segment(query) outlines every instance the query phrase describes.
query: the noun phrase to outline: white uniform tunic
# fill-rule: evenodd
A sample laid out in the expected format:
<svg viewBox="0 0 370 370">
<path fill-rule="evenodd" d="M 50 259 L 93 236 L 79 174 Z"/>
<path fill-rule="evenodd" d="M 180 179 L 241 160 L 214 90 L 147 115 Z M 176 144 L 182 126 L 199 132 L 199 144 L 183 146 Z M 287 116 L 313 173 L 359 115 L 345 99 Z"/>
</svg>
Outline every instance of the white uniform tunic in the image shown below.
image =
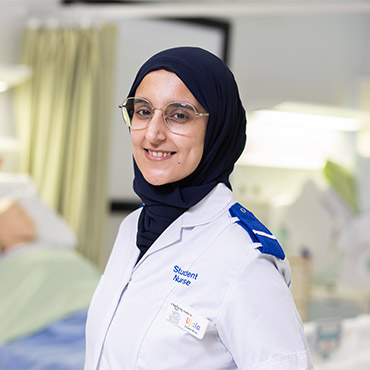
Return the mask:
<svg viewBox="0 0 370 370">
<path fill-rule="evenodd" d="M 218 184 L 209 195 L 178 218 L 168 228 L 153 244 L 141 260 L 135 266 L 139 253 L 136 243 L 137 223 L 141 209 L 130 214 L 122 223 L 109 261 L 91 302 L 87 324 L 87 348 L 85 370 L 168 370 L 181 369 L 204 370 L 228 369 L 263 370 L 290 370 L 311 369 L 309 355 L 301 321 L 289 290 L 290 271 L 288 262 L 261 252 L 252 241 L 248 233 L 237 223 L 238 219 L 230 215 L 229 209 L 235 202 L 229 189 L 224 184 Z"/>
</svg>

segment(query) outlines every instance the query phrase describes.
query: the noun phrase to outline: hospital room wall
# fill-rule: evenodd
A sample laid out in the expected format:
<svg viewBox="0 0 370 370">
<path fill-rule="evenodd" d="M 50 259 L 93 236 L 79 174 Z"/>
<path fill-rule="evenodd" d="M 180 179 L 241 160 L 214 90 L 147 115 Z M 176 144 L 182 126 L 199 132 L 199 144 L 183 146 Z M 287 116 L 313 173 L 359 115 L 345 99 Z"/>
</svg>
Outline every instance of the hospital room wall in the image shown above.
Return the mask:
<svg viewBox="0 0 370 370">
<path fill-rule="evenodd" d="M 290 14 L 246 16 L 227 19 L 231 22 L 230 53 L 229 64 L 237 78 L 243 100 L 248 111 L 259 108 L 266 108 L 285 100 L 305 101 L 354 107 L 358 105 L 358 88 L 360 81 L 370 75 L 370 17 L 368 13 L 331 14 L 294 15 Z M 113 135 L 121 135 L 121 139 L 112 146 L 111 157 L 111 171 L 109 193 L 111 199 L 123 201 L 133 201 L 138 200 L 131 189 L 132 163 L 127 151 L 129 144 L 128 132 L 123 127 L 116 109 L 117 102 L 121 100 L 128 87 L 122 81 L 116 80 L 115 99 L 112 103 L 113 117 Z M 14 1 L 0 0 L 0 63 L 17 63 L 20 54 L 19 45 L 22 30 L 30 10 L 30 3 L 40 7 L 40 17 L 46 13 L 45 4 L 57 3 L 57 0 L 47 1 L 32 0 L 22 1 Z M 14 124 L 10 111 L 10 105 L 3 102 L 10 97 L 7 92 L 1 96 L 0 107 L 4 107 L 1 119 L 3 125 L 7 125 L 10 132 L 14 132 Z M 121 219 L 123 215 L 115 214 L 111 219 L 107 245 L 111 245 L 116 229 L 117 220 Z M 136 27 L 135 33 L 149 34 L 145 27 Z M 119 43 L 119 48 L 130 52 L 126 45 Z M 126 68 L 119 59 L 117 68 Z M 164 33 L 160 38 L 167 38 Z M 9 109 L 7 116 L 5 109 Z"/>
</svg>

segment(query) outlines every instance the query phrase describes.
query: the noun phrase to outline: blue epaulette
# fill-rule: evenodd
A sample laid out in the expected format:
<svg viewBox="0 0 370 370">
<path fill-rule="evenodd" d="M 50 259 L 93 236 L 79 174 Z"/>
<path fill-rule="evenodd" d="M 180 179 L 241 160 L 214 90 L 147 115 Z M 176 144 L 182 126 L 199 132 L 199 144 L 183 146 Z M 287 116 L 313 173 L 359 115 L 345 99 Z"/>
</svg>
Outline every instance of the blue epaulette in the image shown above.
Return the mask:
<svg viewBox="0 0 370 370">
<path fill-rule="evenodd" d="M 282 260 L 286 259 L 285 258 L 285 254 L 282 248 L 274 235 L 249 211 L 242 206 L 238 203 L 235 203 L 229 210 L 230 215 L 239 219 L 240 220 L 236 222 L 241 226 L 247 231 L 251 238 L 253 242 L 261 244 L 258 248 L 260 252 L 272 255 Z"/>
</svg>

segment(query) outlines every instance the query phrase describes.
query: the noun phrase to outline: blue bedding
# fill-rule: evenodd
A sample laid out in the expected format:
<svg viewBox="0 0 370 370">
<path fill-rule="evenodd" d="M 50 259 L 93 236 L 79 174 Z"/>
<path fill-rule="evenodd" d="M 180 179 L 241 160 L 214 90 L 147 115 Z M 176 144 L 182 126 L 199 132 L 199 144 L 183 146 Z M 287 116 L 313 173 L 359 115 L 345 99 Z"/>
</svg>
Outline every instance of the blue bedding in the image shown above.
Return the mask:
<svg viewBox="0 0 370 370">
<path fill-rule="evenodd" d="M 84 365 L 85 347 L 85 326 L 87 311 L 91 298 L 100 277 L 99 271 L 88 261 L 75 250 L 44 248 L 37 248 L 33 247 L 3 258 L 0 262 L 0 315 L 0 370 L 82 370 Z"/>
<path fill-rule="evenodd" d="M 36 333 L 13 340 L 0 347 L 0 370 L 82 370 L 84 365 L 85 343 L 85 325 L 87 313 L 86 309 L 70 315 L 49 325 L 45 328 Z"/>
</svg>

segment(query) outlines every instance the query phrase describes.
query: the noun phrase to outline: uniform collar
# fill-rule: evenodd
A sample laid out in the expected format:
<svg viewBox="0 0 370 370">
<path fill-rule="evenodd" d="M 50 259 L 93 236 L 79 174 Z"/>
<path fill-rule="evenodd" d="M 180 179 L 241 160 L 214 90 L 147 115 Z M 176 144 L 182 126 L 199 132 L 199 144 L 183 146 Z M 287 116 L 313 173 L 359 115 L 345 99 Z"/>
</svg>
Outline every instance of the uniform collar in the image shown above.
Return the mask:
<svg viewBox="0 0 370 370">
<path fill-rule="evenodd" d="M 195 205 L 182 215 L 182 227 L 186 228 L 208 223 L 219 216 L 219 214 L 225 211 L 230 207 L 231 203 L 235 202 L 231 191 L 225 184 L 220 183 L 215 186 L 211 192 Z"/>
<path fill-rule="evenodd" d="M 223 212 L 227 211 L 235 201 L 231 191 L 225 184 L 220 183 L 214 187 L 212 191 L 199 202 L 188 210 L 171 224 L 159 237 L 148 250 L 136 266 L 137 269 L 150 255 L 165 247 L 167 247 L 181 239 L 181 230 L 184 228 L 190 228 L 208 223 L 219 216 Z"/>
</svg>

